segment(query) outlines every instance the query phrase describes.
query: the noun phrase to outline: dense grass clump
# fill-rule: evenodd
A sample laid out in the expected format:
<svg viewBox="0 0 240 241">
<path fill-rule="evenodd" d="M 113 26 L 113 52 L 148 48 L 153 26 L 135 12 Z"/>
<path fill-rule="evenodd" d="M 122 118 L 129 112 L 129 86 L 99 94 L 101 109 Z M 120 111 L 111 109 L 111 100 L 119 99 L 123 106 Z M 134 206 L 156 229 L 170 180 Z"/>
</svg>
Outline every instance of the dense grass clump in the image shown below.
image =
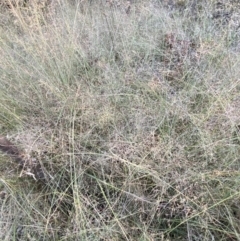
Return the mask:
<svg viewBox="0 0 240 241">
<path fill-rule="evenodd" d="M 39 162 L 45 174 L 45 181 L 35 181 L 30 172 L 22 172 L 9 157 L 2 155 L 0 163 L 0 240 L 83 240 L 94 241 L 121 240 L 164 241 L 187 240 L 191 241 L 226 240 L 240 240 L 240 160 L 240 108 L 239 83 L 240 69 L 239 26 L 240 14 L 238 1 L 144 1 L 63 1 L 59 0 L 45 1 L 7 1 L 0 4 L 0 126 L 2 135 L 6 135 L 24 151 L 26 158 Z"/>
</svg>

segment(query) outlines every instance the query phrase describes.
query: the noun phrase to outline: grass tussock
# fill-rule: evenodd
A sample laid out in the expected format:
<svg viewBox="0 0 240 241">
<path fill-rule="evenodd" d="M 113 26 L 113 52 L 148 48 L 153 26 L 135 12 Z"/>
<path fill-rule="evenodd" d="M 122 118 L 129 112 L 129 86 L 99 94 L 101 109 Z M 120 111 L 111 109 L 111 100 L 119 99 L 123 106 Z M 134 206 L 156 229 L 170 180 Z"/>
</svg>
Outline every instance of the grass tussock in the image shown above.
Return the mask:
<svg viewBox="0 0 240 241">
<path fill-rule="evenodd" d="M 45 173 L 46 181 L 36 181 L 28 174 L 22 172 L 11 159 L 2 155 L 0 165 L 1 176 L 0 181 L 0 240 L 140 240 L 144 241 L 163 240 L 187 240 L 191 241 L 214 240 L 240 240 L 240 167 L 239 156 L 240 150 L 239 73 L 239 1 L 143 1 L 40 1 L 8 1 L 1 2 L 0 21 L 0 120 L 1 134 L 5 134 L 22 149 L 27 157 L 40 163 Z"/>
</svg>

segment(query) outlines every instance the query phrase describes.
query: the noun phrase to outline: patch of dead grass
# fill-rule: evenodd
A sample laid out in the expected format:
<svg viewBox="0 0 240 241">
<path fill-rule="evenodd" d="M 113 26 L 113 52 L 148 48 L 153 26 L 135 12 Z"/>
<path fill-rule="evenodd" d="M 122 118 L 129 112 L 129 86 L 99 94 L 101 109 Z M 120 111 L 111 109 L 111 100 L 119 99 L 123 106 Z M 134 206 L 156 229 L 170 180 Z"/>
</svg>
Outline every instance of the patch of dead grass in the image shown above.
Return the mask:
<svg viewBox="0 0 240 241">
<path fill-rule="evenodd" d="M 226 32 L 226 25 L 215 25 L 215 20 L 210 18 L 212 9 L 199 2 L 195 9 L 198 13 L 197 18 L 190 18 L 191 7 L 187 1 L 176 2 L 170 9 L 153 2 L 130 3 L 129 12 L 125 2 L 77 3 L 56 1 L 52 10 L 41 14 L 41 19 L 34 15 L 34 21 L 29 25 L 25 10 L 17 9 L 18 25 L 9 27 L 1 26 L 0 61 L 2 74 L 1 85 L 1 129 L 3 133 L 11 133 L 11 139 L 19 144 L 29 155 L 39 161 L 48 177 L 44 182 L 36 182 L 28 177 L 20 177 L 8 158 L 3 157 L 1 161 L 1 231 L 3 240 L 56 240 L 63 239 L 80 240 L 227 240 L 239 238 L 239 213 L 237 209 L 239 194 L 239 127 L 238 94 L 239 58 L 227 41 L 230 35 Z M 178 15 L 184 8 L 188 14 Z"/>
</svg>

